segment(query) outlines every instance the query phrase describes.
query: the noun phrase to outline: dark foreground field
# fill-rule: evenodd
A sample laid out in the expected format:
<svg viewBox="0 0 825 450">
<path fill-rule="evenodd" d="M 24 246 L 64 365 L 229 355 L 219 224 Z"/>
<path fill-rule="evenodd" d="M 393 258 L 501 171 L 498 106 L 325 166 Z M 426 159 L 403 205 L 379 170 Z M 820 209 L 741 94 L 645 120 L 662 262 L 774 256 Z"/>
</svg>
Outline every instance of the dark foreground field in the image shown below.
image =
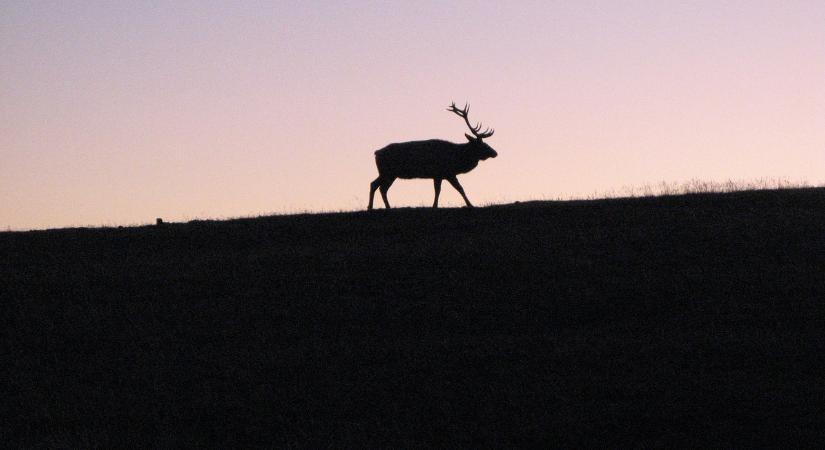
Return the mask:
<svg viewBox="0 0 825 450">
<path fill-rule="evenodd" d="M 162 447 L 186 445 L 322 447 L 527 446 L 532 444 L 638 446 L 710 445 L 739 446 L 825 443 L 825 189 L 805 189 L 579 202 L 539 202 L 465 210 L 407 209 L 340 214 L 291 216 L 120 229 L 74 229 L 0 234 L 0 320 L 2 336 L 0 439 L 6 445 L 84 448 L 141 444 Z"/>
</svg>

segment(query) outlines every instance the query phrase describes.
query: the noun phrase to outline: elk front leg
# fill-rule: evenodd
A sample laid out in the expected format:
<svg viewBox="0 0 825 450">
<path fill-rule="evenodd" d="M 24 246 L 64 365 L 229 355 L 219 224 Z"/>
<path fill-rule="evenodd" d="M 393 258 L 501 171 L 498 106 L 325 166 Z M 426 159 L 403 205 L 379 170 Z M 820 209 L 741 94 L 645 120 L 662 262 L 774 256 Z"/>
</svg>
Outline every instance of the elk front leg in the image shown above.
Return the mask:
<svg viewBox="0 0 825 450">
<path fill-rule="evenodd" d="M 434 179 L 434 185 L 435 195 L 434 199 L 433 208 L 438 208 L 438 202 L 441 189 L 442 179 L 438 178 Z"/>
<path fill-rule="evenodd" d="M 465 193 L 462 187 L 455 176 L 446 179 L 460 194 L 463 198 L 468 208 L 473 208 L 473 206 L 470 202 Z"/>
</svg>

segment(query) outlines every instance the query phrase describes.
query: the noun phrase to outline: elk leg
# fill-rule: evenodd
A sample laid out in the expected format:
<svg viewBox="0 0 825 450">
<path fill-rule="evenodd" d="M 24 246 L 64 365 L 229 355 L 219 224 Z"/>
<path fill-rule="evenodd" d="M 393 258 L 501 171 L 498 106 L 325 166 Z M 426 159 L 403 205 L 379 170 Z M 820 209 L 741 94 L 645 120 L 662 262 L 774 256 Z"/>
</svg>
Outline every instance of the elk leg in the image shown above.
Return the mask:
<svg viewBox="0 0 825 450">
<path fill-rule="evenodd" d="M 373 202 L 375 191 L 379 188 L 381 184 L 382 179 L 380 176 L 374 180 L 371 184 L 370 193 L 369 199 L 368 210 L 372 210 L 373 208 Z"/>
<path fill-rule="evenodd" d="M 442 179 L 436 178 L 434 181 L 435 198 L 434 199 L 433 208 L 438 208 L 438 202 L 441 189 Z"/>
<path fill-rule="evenodd" d="M 446 179 L 460 194 L 463 198 L 468 208 L 472 208 L 474 206 L 470 202 L 465 193 L 462 187 L 455 176 Z"/>
<path fill-rule="evenodd" d="M 390 207 L 387 196 L 387 192 L 395 180 L 395 178 L 384 178 L 380 188 L 381 195 L 386 208 L 389 209 Z"/>
</svg>

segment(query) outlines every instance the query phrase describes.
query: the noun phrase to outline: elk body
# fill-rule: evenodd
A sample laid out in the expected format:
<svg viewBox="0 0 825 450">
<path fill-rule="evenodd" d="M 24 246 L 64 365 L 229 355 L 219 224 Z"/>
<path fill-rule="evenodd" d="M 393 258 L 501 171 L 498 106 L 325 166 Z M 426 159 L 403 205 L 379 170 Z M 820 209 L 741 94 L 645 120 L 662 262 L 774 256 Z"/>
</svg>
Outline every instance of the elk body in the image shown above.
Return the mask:
<svg viewBox="0 0 825 450">
<path fill-rule="evenodd" d="M 390 144 L 374 153 L 379 175 L 371 184 L 368 209 L 372 210 L 375 191 L 379 189 L 386 208 L 390 208 L 387 196 L 389 188 L 397 178 L 406 179 L 422 178 L 433 179 L 435 192 L 433 207 L 437 209 L 442 180 L 447 180 L 461 195 L 468 207 L 473 207 L 457 179 L 458 174 L 466 173 L 475 168 L 480 160 L 497 157 L 497 152 L 481 140 L 493 136 L 494 130 L 488 129 L 480 133 L 481 125 L 471 126 L 468 118 L 469 104 L 460 110 L 453 103 L 448 110 L 462 117 L 473 135 L 465 134 L 468 142 L 460 144 L 437 139 Z"/>
</svg>

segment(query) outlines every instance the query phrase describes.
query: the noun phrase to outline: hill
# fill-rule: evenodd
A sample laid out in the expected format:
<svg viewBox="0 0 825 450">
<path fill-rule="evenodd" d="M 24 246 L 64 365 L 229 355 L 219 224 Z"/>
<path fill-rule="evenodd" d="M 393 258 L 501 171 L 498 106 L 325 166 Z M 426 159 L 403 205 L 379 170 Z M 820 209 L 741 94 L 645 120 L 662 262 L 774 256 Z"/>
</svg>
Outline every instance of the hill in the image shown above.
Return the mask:
<svg viewBox="0 0 825 450">
<path fill-rule="evenodd" d="M 417 209 L 274 217 L 116 229 L 68 229 L 0 234 L 0 276 L 3 376 L 0 438 L 10 446 L 286 446 L 290 447 L 553 446 L 754 446 L 825 441 L 825 189 L 800 189 L 571 202 L 533 202 L 473 209 Z"/>
</svg>

